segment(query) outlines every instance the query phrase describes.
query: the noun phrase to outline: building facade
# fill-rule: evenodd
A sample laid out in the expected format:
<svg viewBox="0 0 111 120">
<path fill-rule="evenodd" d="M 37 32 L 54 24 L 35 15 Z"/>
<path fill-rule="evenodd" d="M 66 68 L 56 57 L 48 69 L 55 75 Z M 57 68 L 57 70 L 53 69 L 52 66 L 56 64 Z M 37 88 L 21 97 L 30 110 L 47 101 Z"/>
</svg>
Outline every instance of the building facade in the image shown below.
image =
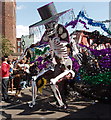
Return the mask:
<svg viewBox="0 0 111 120">
<path fill-rule="evenodd" d="M 36 39 L 34 34 L 30 35 L 23 36 L 22 34 L 21 41 L 21 51 L 24 52 L 26 48 L 30 47 L 31 45 L 37 43 L 37 39 Z"/>
<path fill-rule="evenodd" d="M 17 38 L 17 52 L 20 53 L 22 52 L 21 43 L 21 38 Z"/>
<path fill-rule="evenodd" d="M 13 0 L 8 0 L 8 2 L 0 2 L 0 34 L 2 35 L 9 40 L 10 40 L 10 41 L 14 47 L 14 51 L 15 53 L 17 49 L 16 46 L 17 46 L 16 43 L 16 2 L 15 0 L 11 1 Z"/>
</svg>

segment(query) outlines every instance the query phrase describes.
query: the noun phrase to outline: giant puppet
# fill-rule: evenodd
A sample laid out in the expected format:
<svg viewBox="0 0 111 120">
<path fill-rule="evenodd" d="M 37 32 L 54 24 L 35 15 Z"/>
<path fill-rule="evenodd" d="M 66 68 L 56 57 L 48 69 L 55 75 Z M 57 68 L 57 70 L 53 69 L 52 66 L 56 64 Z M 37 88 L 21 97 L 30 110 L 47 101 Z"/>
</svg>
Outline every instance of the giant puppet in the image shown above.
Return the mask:
<svg viewBox="0 0 111 120">
<path fill-rule="evenodd" d="M 40 45 L 38 45 L 39 47 L 43 45 L 48 45 L 50 46 L 50 50 L 51 58 L 52 59 L 56 56 L 61 59 L 63 64 L 65 64 L 65 63 L 69 58 L 67 54 L 67 47 L 64 46 L 69 42 L 69 36 L 68 32 L 64 26 L 60 24 L 58 24 L 58 21 L 59 17 L 69 11 L 71 10 L 67 10 L 63 12 L 59 13 L 57 13 L 56 9 L 53 2 L 50 3 L 45 5 L 45 6 L 38 8 L 38 11 L 42 19 L 41 21 L 34 24 L 29 27 L 35 27 L 40 25 L 44 25 L 46 30 L 45 31 L 42 37 L 40 42 L 38 44 Z M 71 74 L 71 77 L 74 77 L 75 75 L 75 74 L 72 70 L 67 68 L 67 65 L 66 67 L 67 69 L 56 77 L 52 77 L 52 79 L 50 79 L 50 85 L 55 97 L 56 98 L 58 103 L 60 107 L 66 107 L 62 99 L 61 93 L 60 92 L 56 83 L 62 78 L 68 74 Z M 40 68 L 42 69 L 37 73 L 39 74 L 34 74 L 32 78 L 33 78 L 32 89 L 33 89 L 32 102 L 29 106 L 33 106 L 35 103 L 36 96 L 34 94 L 35 86 L 37 87 L 34 82 L 41 76 L 44 74 L 45 74 L 46 74 L 46 76 L 46 79 L 48 75 L 48 80 L 50 75 L 49 75 L 45 73 L 49 72 L 49 67 L 47 67 L 47 69 Z M 26 57 L 29 57 L 30 55 L 30 58 L 34 56 L 33 55 L 34 53 L 30 49 L 35 46 L 32 46 L 31 45 L 29 49 L 27 49 L 27 53 Z M 39 60 L 39 62 L 40 62 L 39 58 L 41 57 L 39 56 L 35 61 Z M 44 78 L 40 78 L 44 81 L 46 80 Z M 42 54 L 39 49 L 39 51 L 40 55 Z M 34 52 L 37 51 L 36 49 Z M 37 45 L 37 44 L 35 45 L 36 47 Z M 51 72 L 50 74 L 52 74 Z"/>
</svg>

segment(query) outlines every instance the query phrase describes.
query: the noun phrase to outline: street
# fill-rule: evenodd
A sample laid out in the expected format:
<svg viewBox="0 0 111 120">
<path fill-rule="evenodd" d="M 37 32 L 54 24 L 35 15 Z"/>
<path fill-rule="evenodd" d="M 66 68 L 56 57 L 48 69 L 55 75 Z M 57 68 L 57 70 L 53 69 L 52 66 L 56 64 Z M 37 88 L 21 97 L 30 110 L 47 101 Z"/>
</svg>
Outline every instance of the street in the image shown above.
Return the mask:
<svg viewBox="0 0 111 120">
<path fill-rule="evenodd" d="M 42 91 L 46 94 L 40 95 L 38 95 L 35 106 L 31 108 L 29 106 L 28 102 L 30 102 L 32 98 L 31 97 L 30 87 L 26 89 L 22 90 L 22 97 L 18 98 L 22 101 L 20 102 L 7 103 L 3 102 L 0 104 L 1 108 L 2 116 L 2 120 L 12 120 L 17 119 L 17 120 L 21 119 L 25 120 L 29 119 L 31 120 L 31 119 L 35 120 L 39 119 L 40 120 L 45 119 L 43 120 L 52 119 L 64 120 L 68 119 L 73 120 L 71 119 L 78 120 L 87 120 L 85 119 L 92 120 L 111 120 L 111 104 L 94 102 L 94 101 L 86 99 L 82 100 L 83 99 L 79 100 L 71 99 L 67 100 L 68 107 L 66 110 L 62 109 L 59 109 L 55 107 L 55 102 L 53 96 L 49 94 L 49 98 L 47 90 L 45 91 L 46 90 Z M 11 95 L 12 97 L 12 94 Z"/>
</svg>

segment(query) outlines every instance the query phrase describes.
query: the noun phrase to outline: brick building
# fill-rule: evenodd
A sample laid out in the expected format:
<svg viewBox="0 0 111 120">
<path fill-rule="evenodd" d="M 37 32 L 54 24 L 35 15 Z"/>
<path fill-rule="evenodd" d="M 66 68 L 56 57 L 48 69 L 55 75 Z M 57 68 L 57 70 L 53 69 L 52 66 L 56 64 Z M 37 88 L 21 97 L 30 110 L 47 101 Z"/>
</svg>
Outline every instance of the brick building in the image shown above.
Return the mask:
<svg viewBox="0 0 111 120">
<path fill-rule="evenodd" d="M 16 1 L 15 0 L 11 1 L 13 0 L 8 0 L 8 2 L 0 2 L 0 34 L 5 36 L 5 38 L 9 39 L 14 47 L 15 47 L 14 50 L 15 53 L 16 51 Z"/>
</svg>

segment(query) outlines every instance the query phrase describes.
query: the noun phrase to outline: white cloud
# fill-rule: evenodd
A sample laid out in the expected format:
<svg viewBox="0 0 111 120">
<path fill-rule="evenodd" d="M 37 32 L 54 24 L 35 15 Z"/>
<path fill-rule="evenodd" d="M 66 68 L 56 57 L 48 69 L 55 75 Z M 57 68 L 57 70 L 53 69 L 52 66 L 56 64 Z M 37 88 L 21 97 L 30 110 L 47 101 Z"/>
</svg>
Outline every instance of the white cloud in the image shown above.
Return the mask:
<svg viewBox="0 0 111 120">
<path fill-rule="evenodd" d="M 21 10 L 25 8 L 25 6 L 23 5 L 17 5 L 16 9 L 19 10 Z"/>
<path fill-rule="evenodd" d="M 17 38 L 21 38 L 22 35 L 29 35 L 29 26 L 17 25 L 16 28 L 16 33 L 17 31 L 16 36 Z"/>
</svg>

